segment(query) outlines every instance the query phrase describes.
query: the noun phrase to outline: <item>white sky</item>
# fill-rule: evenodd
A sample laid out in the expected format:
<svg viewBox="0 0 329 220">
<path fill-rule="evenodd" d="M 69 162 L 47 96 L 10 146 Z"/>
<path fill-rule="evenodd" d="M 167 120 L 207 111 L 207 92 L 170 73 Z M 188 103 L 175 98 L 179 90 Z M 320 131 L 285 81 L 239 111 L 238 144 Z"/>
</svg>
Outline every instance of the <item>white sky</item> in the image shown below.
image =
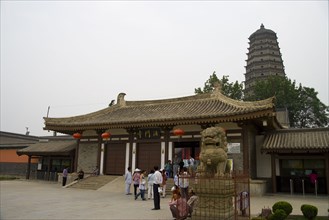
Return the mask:
<svg viewBox="0 0 329 220">
<path fill-rule="evenodd" d="M 121 92 L 127 93 L 126 100 L 160 99 L 194 95 L 194 88 L 202 87 L 214 70 L 218 77 L 228 75 L 230 81 L 243 81 L 247 56 L 248 38 L 252 33 L 259 29 L 261 24 L 277 33 L 287 77 L 305 86 L 315 88 L 321 101 L 327 105 L 329 101 L 328 52 L 328 1 L 156 1 L 5 1 L 1 0 L 1 125 L 0 130 L 4 131 L 24 134 L 28 126 L 31 135 L 52 135 L 43 129 L 43 117 L 47 115 L 48 106 L 50 106 L 49 117 L 68 117 L 92 112 L 106 107 Z"/>
</svg>

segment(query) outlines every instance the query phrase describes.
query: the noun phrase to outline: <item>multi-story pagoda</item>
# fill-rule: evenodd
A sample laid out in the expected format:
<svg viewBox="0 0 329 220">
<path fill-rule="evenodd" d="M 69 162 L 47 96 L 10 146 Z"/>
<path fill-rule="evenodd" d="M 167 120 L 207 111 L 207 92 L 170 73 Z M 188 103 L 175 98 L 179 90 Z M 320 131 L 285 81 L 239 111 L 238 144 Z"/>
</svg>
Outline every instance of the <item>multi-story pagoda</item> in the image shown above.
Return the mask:
<svg viewBox="0 0 329 220">
<path fill-rule="evenodd" d="M 251 95 L 253 90 L 253 87 L 258 80 L 264 80 L 273 75 L 285 76 L 284 66 L 277 39 L 277 36 L 275 32 L 269 29 L 265 29 L 263 23 L 257 31 L 250 35 L 249 40 L 248 56 L 246 68 L 245 79 L 245 96 L 247 97 Z"/>
</svg>

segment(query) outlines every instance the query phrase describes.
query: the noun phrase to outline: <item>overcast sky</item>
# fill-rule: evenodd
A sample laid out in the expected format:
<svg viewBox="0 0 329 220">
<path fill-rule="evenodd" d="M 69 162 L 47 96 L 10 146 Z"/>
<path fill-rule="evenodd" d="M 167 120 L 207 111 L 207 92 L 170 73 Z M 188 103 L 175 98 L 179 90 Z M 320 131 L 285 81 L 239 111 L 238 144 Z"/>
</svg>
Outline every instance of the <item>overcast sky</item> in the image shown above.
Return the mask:
<svg viewBox="0 0 329 220">
<path fill-rule="evenodd" d="M 24 134 L 28 126 L 31 135 L 52 135 L 43 129 L 45 116 L 50 105 L 49 117 L 68 117 L 92 112 L 106 107 L 121 92 L 126 93 L 125 100 L 144 100 L 169 98 L 194 95 L 194 88 L 202 87 L 214 70 L 219 78 L 227 74 L 230 81 L 243 82 L 248 49 L 248 37 L 259 28 L 261 24 L 277 33 L 287 77 L 305 86 L 315 88 L 321 101 L 329 105 L 328 76 L 328 1 L 165 1 L 5 1 L 1 0 L 1 126 L 0 130 Z"/>
</svg>

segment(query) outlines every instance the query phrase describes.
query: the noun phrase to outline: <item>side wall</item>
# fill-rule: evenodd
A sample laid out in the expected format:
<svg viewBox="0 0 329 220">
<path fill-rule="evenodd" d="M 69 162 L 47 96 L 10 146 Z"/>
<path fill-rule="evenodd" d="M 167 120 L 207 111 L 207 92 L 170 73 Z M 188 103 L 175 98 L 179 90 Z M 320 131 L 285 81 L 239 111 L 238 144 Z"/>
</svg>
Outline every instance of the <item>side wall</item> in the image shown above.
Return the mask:
<svg viewBox="0 0 329 220">
<path fill-rule="evenodd" d="M 80 142 L 79 148 L 78 159 L 78 172 L 81 168 L 85 173 L 92 173 L 93 170 L 96 166 L 97 165 L 98 143 L 94 142 Z"/>
<path fill-rule="evenodd" d="M 271 156 L 267 154 L 262 154 L 261 152 L 261 148 L 264 141 L 265 137 L 264 135 L 260 135 L 256 136 L 256 151 L 257 169 L 257 178 L 271 178 Z"/>
<path fill-rule="evenodd" d="M 257 179 L 266 181 L 263 183 L 266 184 L 266 187 L 264 186 L 265 187 L 267 192 L 271 192 L 272 190 L 272 176 L 271 171 L 272 173 L 271 162 L 271 155 L 267 154 L 262 154 L 261 152 L 261 148 L 263 144 L 265 137 L 264 135 L 258 135 L 255 137 L 256 141 L 256 149 L 257 173 Z"/>
<path fill-rule="evenodd" d="M 28 156 L 25 155 L 19 156 L 16 153 L 17 149 L 3 149 L 1 150 L 0 151 L 0 174 L 3 175 L 12 175 L 25 176 L 27 171 L 28 160 Z M 38 159 L 32 158 L 31 163 L 31 168 L 32 168 L 36 169 L 38 161 Z"/>
</svg>

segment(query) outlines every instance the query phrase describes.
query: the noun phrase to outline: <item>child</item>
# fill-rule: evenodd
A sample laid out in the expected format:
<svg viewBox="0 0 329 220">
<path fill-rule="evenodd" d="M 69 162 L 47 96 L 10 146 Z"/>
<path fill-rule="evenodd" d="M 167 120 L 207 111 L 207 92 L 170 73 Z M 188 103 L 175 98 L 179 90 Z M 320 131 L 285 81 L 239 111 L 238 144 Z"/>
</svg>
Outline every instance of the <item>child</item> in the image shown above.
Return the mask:
<svg viewBox="0 0 329 220">
<path fill-rule="evenodd" d="M 145 178 L 146 172 L 145 170 L 142 170 L 140 175 L 139 186 L 139 192 L 135 197 L 135 201 L 139 196 L 140 194 L 142 199 L 142 200 L 146 200 L 145 197 L 146 186 L 146 182 Z"/>
</svg>

